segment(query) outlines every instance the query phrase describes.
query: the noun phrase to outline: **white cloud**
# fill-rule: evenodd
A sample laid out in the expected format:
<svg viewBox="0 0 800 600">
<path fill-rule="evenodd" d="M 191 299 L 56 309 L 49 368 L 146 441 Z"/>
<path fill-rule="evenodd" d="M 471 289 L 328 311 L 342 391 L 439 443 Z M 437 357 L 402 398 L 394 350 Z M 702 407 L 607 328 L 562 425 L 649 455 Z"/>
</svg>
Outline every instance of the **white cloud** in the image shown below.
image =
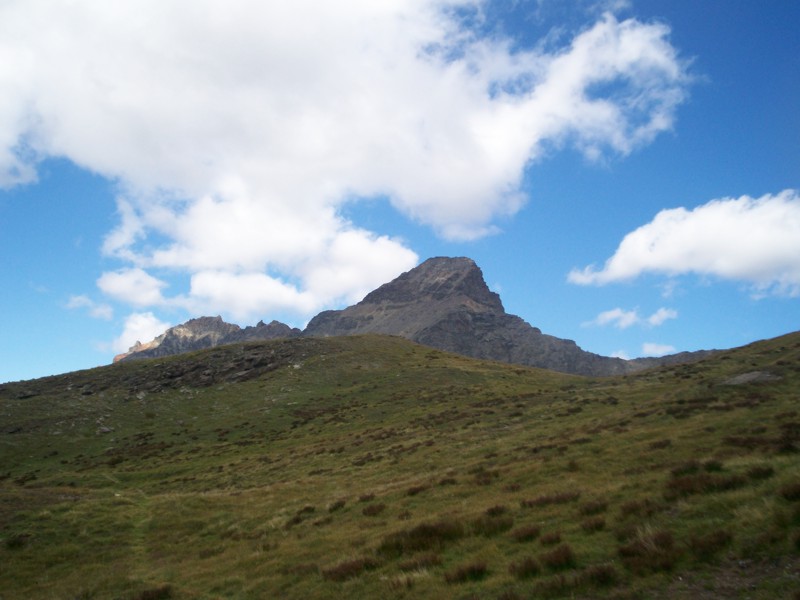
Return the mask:
<svg viewBox="0 0 800 600">
<path fill-rule="evenodd" d="M 132 313 L 126 318 L 122 334 L 112 342 L 112 349 L 117 353 L 122 353 L 127 351 L 138 341 L 145 343 L 150 341 L 168 329 L 171 325 L 158 319 L 152 312 L 145 312 L 143 313 Z"/>
<path fill-rule="evenodd" d="M 675 319 L 679 316 L 676 310 L 663 307 L 658 309 L 658 310 L 647 318 L 647 323 L 652 326 L 658 326 L 662 324 L 667 320 L 671 319 Z"/>
<path fill-rule="evenodd" d="M 643 356 L 659 357 L 676 352 L 676 348 L 670 345 L 654 343 L 644 343 L 642 347 L 642 352 Z"/>
<path fill-rule="evenodd" d="M 234 318 L 243 319 L 255 313 L 294 309 L 309 313 L 316 308 L 315 298 L 310 294 L 298 292 L 294 286 L 282 282 L 263 273 L 255 272 L 236 274 L 223 271 L 203 271 L 193 275 L 191 281 L 191 299 L 188 306 L 199 313 L 213 312 L 214 306 L 225 306 Z"/>
<path fill-rule="evenodd" d="M 473 239 L 496 231 L 495 219 L 516 213 L 526 200 L 520 189 L 524 169 L 551 148 L 571 144 L 591 158 L 628 153 L 669 129 L 688 82 L 686 68 L 668 41 L 668 27 L 605 15 L 559 48 L 516 50 L 513 41 L 468 30 L 452 9 L 481 10 L 479 0 L 417 0 L 385 2 L 299 0 L 287 3 L 232 0 L 223 6 L 210 0 L 125 0 L 103 3 L 86 0 L 10 0 L 0 6 L 0 186 L 30 180 L 37 160 L 55 155 L 120 182 L 119 225 L 105 237 L 104 253 L 130 263 L 131 270 L 102 275 L 101 290 L 136 307 L 183 302 L 214 303 L 213 312 L 248 312 L 262 316 L 273 290 L 282 301 L 296 296 L 305 308 L 349 299 L 413 266 L 418 258 L 403 242 L 362 230 L 340 216 L 343 204 L 382 195 L 403 215 L 428 225 L 448 239 Z M 170 299 L 161 297 L 162 285 L 145 271 L 158 266 L 186 276 L 194 287 Z M 211 273 L 235 287 L 216 293 L 200 285 Z M 256 290 L 263 302 L 242 302 L 236 294 Z"/>
<path fill-rule="evenodd" d="M 619 307 L 602 312 L 594 320 L 583 323 L 584 327 L 593 326 L 601 326 L 612 325 L 619 329 L 626 329 L 634 325 L 645 325 L 653 327 L 663 324 L 666 320 L 677 318 L 678 314 L 676 310 L 662 307 L 648 317 L 642 318 L 636 309 L 627 311 Z"/>
<path fill-rule="evenodd" d="M 117 271 L 103 273 L 97 281 L 98 286 L 102 292 L 115 299 L 131 305 L 141 307 L 162 305 L 166 302 L 160 290 L 165 287 L 166 283 L 152 276 L 140 268 L 130 268 Z"/>
<path fill-rule="evenodd" d="M 88 310 L 89 314 L 94 318 L 105 320 L 110 320 L 113 316 L 113 309 L 110 305 L 103 303 L 97 303 L 85 295 L 72 295 L 65 306 L 69 309 L 80 309 L 84 308 Z"/>
<path fill-rule="evenodd" d="M 570 272 L 569 281 L 579 284 L 604 284 L 632 279 L 649 272 L 674 276 L 689 273 L 747 282 L 760 294 L 770 293 L 800 296 L 800 196 L 796 190 L 786 190 L 776 195 L 765 195 L 757 199 L 746 196 L 735 199 L 714 200 L 691 210 L 683 208 L 663 210 L 649 223 L 626 235 L 613 255 L 599 271 L 592 266 Z"/>
<path fill-rule="evenodd" d="M 615 308 L 601 313 L 592 321 L 585 324 L 601 326 L 612 324 L 619 329 L 625 329 L 639 322 L 640 319 L 636 311 L 626 311 L 620 308 Z"/>
</svg>

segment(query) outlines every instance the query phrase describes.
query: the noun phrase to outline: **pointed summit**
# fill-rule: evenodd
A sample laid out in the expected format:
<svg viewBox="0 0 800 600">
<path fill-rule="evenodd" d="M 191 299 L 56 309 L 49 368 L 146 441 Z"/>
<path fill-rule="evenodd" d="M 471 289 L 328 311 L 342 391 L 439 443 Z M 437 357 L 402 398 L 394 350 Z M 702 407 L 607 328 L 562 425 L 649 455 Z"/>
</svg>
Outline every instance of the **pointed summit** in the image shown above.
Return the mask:
<svg viewBox="0 0 800 600">
<path fill-rule="evenodd" d="M 437 257 L 430 259 L 370 293 L 358 304 L 339 311 L 324 311 L 312 319 L 305 330 L 303 335 L 318 336 L 348 335 L 366 333 L 379 333 L 397 335 L 417 341 L 420 334 L 441 321 L 445 316 L 457 311 L 465 310 L 472 314 L 505 314 L 499 296 L 489 290 L 477 265 L 469 258 L 455 258 Z"/>
<path fill-rule="evenodd" d="M 427 260 L 415 268 L 401 275 L 394 280 L 381 286 L 366 296 L 360 304 L 379 304 L 385 302 L 418 302 L 441 301 L 454 298 L 459 298 L 472 303 L 477 307 L 482 306 L 491 311 L 503 312 L 502 302 L 497 294 L 490 291 L 484 280 L 482 272 L 472 259 L 464 257 L 435 257 Z"/>
<path fill-rule="evenodd" d="M 303 334 L 307 336 L 329 336 L 377 333 L 396 335 L 439 349 L 473 357 L 527 365 L 584 375 L 606 375 L 627 372 L 632 369 L 628 361 L 596 355 L 582 350 L 572 341 L 546 335 L 520 318 L 506 313 L 498 295 L 490 291 L 484 280 L 482 272 L 471 259 L 462 257 L 455 258 L 437 257 L 428 260 L 367 295 L 361 302 L 344 310 L 323 312 L 312 319 Z"/>
</svg>

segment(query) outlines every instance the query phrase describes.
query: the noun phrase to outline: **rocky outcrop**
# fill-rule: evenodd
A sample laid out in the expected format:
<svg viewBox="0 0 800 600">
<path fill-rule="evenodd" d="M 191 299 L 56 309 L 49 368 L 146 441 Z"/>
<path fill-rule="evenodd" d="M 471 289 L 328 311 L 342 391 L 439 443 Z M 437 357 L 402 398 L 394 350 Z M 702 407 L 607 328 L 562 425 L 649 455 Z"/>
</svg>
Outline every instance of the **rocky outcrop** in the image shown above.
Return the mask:
<svg viewBox="0 0 800 600">
<path fill-rule="evenodd" d="M 303 334 L 307 336 L 327 336 L 378 333 L 398 335 L 428 346 L 473 357 L 526 365 L 583 375 L 608 375 L 626 373 L 637 369 L 629 361 L 601 356 L 584 351 L 573 342 L 544 334 L 517 316 L 507 314 L 498 295 L 490 291 L 478 266 L 469 258 L 439 258 L 430 259 L 367 295 L 361 302 L 344 310 L 323 312 L 310 321 Z"/>
<path fill-rule="evenodd" d="M 208 348 L 220 345 L 248 341 L 295 337 L 300 335 L 300 330 L 276 321 L 266 324 L 261 321 L 255 326 L 249 326 L 242 329 L 237 325 L 224 322 L 220 316 L 191 319 L 183 324 L 171 328 L 153 340 L 144 344 L 137 342 L 128 352 L 115 357 L 114 362 L 131 359 L 162 357 Z"/>
</svg>

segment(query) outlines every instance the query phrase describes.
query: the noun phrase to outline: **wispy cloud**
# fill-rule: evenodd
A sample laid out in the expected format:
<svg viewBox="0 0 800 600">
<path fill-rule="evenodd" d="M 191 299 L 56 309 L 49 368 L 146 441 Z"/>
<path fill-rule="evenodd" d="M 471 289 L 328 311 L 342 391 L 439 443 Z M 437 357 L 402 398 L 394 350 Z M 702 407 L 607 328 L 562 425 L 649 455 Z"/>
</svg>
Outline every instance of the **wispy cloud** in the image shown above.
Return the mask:
<svg viewBox="0 0 800 600">
<path fill-rule="evenodd" d="M 105 320 L 109 320 L 113 318 L 113 309 L 108 303 L 98 303 L 85 295 L 72 295 L 66 303 L 66 308 L 71 309 L 86 309 L 93 318 Z"/>
<path fill-rule="evenodd" d="M 659 326 L 669 319 L 674 319 L 678 317 L 677 311 L 673 309 L 662 307 L 650 316 L 644 318 L 640 316 L 637 309 L 631 310 L 625 310 L 619 307 L 602 312 L 594 319 L 583 323 L 583 327 L 596 326 L 613 326 L 619 329 L 626 329 L 635 325 Z"/>
<path fill-rule="evenodd" d="M 527 199 L 519 187 L 527 164 L 542 158 L 546 149 L 571 144 L 590 158 L 628 154 L 670 129 L 690 79 L 664 24 L 618 19 L 608 12 L 557 47 L 521 49 L 510 40 L 471 29 L 452 7 L 473 11 L 481 3 L 470 0 L 413 0 L 409 2 L 265 2 L 237 0 L 225 3 L 148 0 L 50 2 L 42 0 L 13 0 L 0 4 L 1 31 L 0 186 L 33 180 L 37 160 L 56 155 L 119 182 L 119 225 L 105 238 L 104 251 L 126 265 L 99 278 L 100 291 L 139 310 L 174 303 L 209 305 L 211 311 L 256 315 L 287 298 L 298 299 L 297 310 L 307 312 L 355 297 L 417 264 L 418 256 L 404 241 L 363 229 L 341 215 L 344 204 L 376 196 L 387 197 L 397 211 L 450 239 L 474 239 L 495 231 L 495 219 L 516 213 Z M 184 288 L 162 285 L 164 272 L 181 276 Z M 203 285 L 214 278 L 227 286 L 223 293 Z M 242 303 L 241 296 L 254 290 L 260 302 Z"/>
<path fill-rule="evenodd" d="M 640 319 L 636 311 L 626 311 L 620 308 L 615 308 L 601 313 L 592 321 L 584 323 L 584 326 L 596 325 L 601 326 L 612 325 L 618 328 L 625 329 L 639 322 Z"/>
<path fill-rule="evenodd" d="M 649 272 L 663 274 L 671 277 L 688 273 L 749 282 L 755 295 L 771 294 L 800 296 L 800 196 L 796 190 L 786 190 L 776 195 L 765 195 L 757 199 L 746 196 L 735 199 L 715 200 L 691 210 L 680 208 L 661 211 L 651 222 L 626 235 L 613 255 L 600 270 L 592 266 L 570 272 L 568 279 L 573 283 L 602 285 L 632 279 Z"/>
<path fill-rule="evenodd" d="M 662 324 L 667 320 L 671 319 L 675 319 L 679 316 L 676 310 L 662 307 L 660 308 L 646 319 L 647 323 L 652 326 L 658 326 Z"/>
<path fill-rule="evenodd" d="M 661 344 L 648 342 L 643 344 L 642 351 L 643 356 L 648 356 L 657 357 L 671 354 L 676 352 L 676 348 L 670 345 Z"/>
</svg>

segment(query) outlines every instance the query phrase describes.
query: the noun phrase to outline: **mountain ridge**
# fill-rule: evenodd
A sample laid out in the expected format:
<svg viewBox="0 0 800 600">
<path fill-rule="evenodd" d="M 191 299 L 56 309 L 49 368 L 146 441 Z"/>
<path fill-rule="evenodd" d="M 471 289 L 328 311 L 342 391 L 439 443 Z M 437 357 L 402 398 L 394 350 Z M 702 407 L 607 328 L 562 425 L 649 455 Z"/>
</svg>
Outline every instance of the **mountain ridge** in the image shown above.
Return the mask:
<svg viewBox="0 0 800 600">
<path fill-rule="evenodd" d="M 261 321 L 256 325 L 242 328 L 238 325 L 225 322 L 220 316 L 194 318 L 182 324 L 170 328 L 150 342 L 143 343 L 138 342 L 125 353 L 119 354 L 113 358 L 113 363 L 132 358 L 153 358 L 173 355 L 238 342 L 296 337 L 300 334 L 300 330 L 274 320 L 267 324 Z"/>
<path fill-rule="evenodd" d="M 604 376 L 626 374 L 655 366 L 693 361 L 708 355 L 709 351 L 682 353 L 665 357 L 628 360 L 603 356 L 583 350 L 573 341 L 546 334 L 517 316 L 506 313 L 499 295 L 488 288 L 481 270 L 472 259 L 465 257 L 433 257 L 370 292 L 359 302 L 344 309 L 323 311 L 311 319 L 303 332 L 277 321 L 244 328 L 226 323 L 219 317 L 202 317 L 171 328 L 151 342 L 136 345 L 127 353 L 115 357 L 115 361 L 163 356 L 247 340 L 293 337 L 323 337 L 375 333 L 399 336 L 424 345 L 474 358 L 493 360 L 588 376 Z"/>
</svg>

